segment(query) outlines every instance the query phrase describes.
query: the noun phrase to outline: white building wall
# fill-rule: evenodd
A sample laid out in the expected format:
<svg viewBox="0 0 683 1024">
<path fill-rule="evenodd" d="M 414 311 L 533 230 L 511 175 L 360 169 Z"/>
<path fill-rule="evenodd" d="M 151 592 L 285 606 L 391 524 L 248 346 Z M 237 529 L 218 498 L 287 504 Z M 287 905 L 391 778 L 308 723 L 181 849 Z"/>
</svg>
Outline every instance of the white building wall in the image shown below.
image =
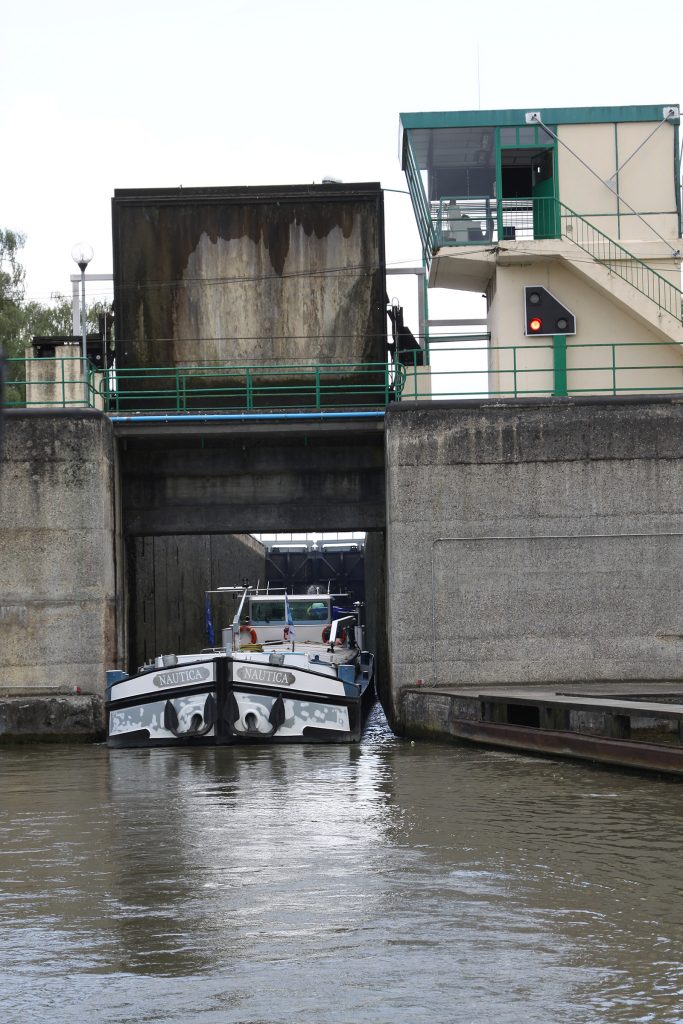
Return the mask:
<svg viewBox="0 0 683 1024">
<path fill-rule="evenodd" d="M 674 126 L 667 123 L 658 128 L 656 122 L 562 125 L 558 127 L 558 176 L 559 198 L 565 205 L 591 222 L 600 231 L 629 248 L 629 242 L 655 243 L 651 256 L 663 256 L 668 250 L 658 235 L 668 240 L 676 240 L 678 232 L 678 224 L 673 166 L 674 160 Z M 616 195 L 606 183 L 612 180 L 620 165 L 628 161 L 618 176 L 618 192 L 624 202 L 618 202 Z M 643 217 L 634 216 L 628 206 Z"/>
</svg>

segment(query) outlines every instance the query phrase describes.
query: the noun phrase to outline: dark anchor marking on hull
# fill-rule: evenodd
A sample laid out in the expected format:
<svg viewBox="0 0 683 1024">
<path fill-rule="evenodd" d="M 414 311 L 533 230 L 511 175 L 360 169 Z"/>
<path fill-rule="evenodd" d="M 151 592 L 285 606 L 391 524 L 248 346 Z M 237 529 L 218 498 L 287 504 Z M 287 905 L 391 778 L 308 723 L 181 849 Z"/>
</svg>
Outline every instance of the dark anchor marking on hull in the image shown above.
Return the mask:
<svg viewBox="0 0 683 1024">
<path fill-rule="evenodd" d="M 233 692 L 231 691 L 228 695 L 225 701 L 222 712 L 223 720 L 227 724 L 229 733 L 234 733 L 234 728 L 235 722 L 239 719 L 240 715 L 239 708 Z"/>
<path fill-rule="evenodd" d="M 171 732 L 177 738 L 189 738 L 205 736 L 215 724 L 216 716 L 216 702 L 213 694 L 209 694 L 204 705 L 203 714 L 193 713 L 188 729 L 184 732 L 180 732 L 178 715 L 174 704 L 168 699 L 164 708 L 164 728 Z"/>
<path fill-rule="evenodd" d="M 223 718 L 232 734 L 257 739 L 264 739 L 274 736 L 286 719 L 286 714 L 284 702 L 282 695 L 278 695 L 271 708 L 268 718 L 271 728 L 268 732 L 262 732 L 252 725 L 248 725 L 246 729 L 236 729 L 235 726 L 240 716 L 239 706 L 233 692 L 231 692 L 226 699 L 223 709 Z"/>
</svg>

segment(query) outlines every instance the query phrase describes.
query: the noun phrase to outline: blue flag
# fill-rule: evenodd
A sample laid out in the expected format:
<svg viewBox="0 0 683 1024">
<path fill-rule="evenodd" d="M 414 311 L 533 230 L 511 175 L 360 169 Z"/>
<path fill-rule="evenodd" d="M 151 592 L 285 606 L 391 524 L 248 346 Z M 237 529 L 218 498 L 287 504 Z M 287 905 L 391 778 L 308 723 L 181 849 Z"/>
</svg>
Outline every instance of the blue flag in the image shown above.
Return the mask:
<svg viewBox="0 0 683 1024">
<path fill-rule="evenodd" d="M 294 625 L 291 607 L 286 594 L 285 595 L 285 617 L 288 629 L 288 638 L 291 640 L 295 640 L 296 632 Z"/>
<path fill-rule="evenodd" d="M 215 638 L 214 629 L 212 621 L 210 596 L 206 593 L 205 600 L 205 622 L 207 633 L 208 643 L 211 647 L 215 646 Z"/>
</svg>

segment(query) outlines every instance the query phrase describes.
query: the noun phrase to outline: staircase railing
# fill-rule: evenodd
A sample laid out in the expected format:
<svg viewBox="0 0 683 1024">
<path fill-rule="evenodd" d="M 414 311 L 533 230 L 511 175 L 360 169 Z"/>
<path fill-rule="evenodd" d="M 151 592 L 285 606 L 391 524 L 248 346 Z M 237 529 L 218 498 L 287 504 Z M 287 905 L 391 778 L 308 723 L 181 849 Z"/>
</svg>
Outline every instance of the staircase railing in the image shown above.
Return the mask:
<svg viewBox="0 0 683 1024">
<path fill-rule="evenodd" d="M 427 202 L 418 167 L 409 144 L 407 148 L 406 172 L 423 248 L 428 264 L 434 251 L 443 246 L 485 244 L 491 242 L 563 237 L 573 242 L 592 259 L 628 283 L 661 310 L 672 316 L 679 322 L 683 322 L 683 291 L 641 259 L 554 197 L 528 197 L 498 200 L 496 217 L 491 215 L 493 199 L 484 197 L 447 196 L 431 203 Z"/>
<path fill-rule="evenodd" d="M 582 216 L 576 213 L 560 201 L 556 200 L 559 211 L 561 235 L 572 241 L 593 259 L 630 284 L 643 295 L 680 322 L 683 318 L 683 292 L 651 267 L 602 232 Z"/>
</svg>

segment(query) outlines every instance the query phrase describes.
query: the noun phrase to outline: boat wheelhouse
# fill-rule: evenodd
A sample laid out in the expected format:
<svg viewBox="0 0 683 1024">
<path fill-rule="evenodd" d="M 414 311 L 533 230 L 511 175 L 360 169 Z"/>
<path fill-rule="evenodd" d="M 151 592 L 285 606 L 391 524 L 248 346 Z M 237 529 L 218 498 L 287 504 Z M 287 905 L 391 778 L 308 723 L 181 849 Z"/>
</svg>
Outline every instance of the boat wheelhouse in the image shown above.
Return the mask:
<svg viewBox="0 0 683 1024">
<path fill-rule="evenodd" d="M 362 624 L 356 610 L 348 606 L 347 595 L 322 593 L 316 588 L 314 593 L 289 595 L 283 590 L 258 590 L 248 595 L 245 604 L 246 615 L 241 622 L 242 638 L 247 632 L 252 643 L 258 643 L 289 639 L 292 632 L 297 640 L 328 643 L 333 619 L 356 614 L 355 629 L 362 631 Z M 208 592 L 208 596 L 225 592 L 225 588 L 214 592 Z M 362 645 L 362 632 L 358 644 Z"/>
</svg>

